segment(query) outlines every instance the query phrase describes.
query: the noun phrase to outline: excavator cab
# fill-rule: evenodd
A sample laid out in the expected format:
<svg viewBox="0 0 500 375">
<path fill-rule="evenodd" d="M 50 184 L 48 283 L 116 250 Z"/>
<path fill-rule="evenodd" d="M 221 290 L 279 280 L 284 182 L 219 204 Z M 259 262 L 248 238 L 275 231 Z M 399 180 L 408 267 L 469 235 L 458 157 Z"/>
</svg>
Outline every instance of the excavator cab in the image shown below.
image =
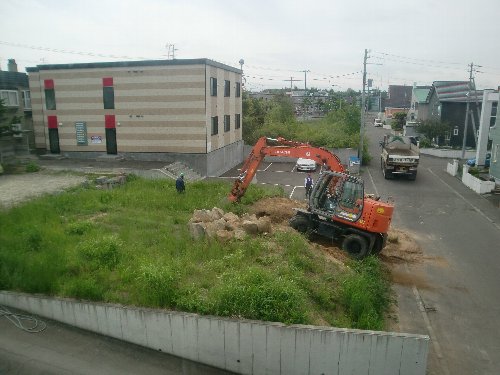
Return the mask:
<svg viewBox="0 0 500 375">
<path fill-rule="evenodd" d="M 309 207 L 310 211 L 322 216 L 330 217 L 334 216 L 352 222 L 356 222 L 361 216 L 363 210 L 364 194 L 364 188 L 363 181 L 356 177 L 342 173 L 327 171 L 322 173 L 311 194 L 309 202 Z"/>
</svg>

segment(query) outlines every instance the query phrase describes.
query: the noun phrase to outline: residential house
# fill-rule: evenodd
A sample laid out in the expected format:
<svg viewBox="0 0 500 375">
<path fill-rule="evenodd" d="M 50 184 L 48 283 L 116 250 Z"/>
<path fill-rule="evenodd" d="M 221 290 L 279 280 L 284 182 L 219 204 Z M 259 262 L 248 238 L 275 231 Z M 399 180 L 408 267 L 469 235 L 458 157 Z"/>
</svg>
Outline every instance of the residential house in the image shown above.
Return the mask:
<svg viewBox="0 0 500 375">
<path fill-rule="evenodd" d="M 215 175 L 225 172 L 243 160 L 242 121 L 241 70 L 207 59 L 178 59 L 174 60 L 159 60 L 41 65 L 27 69 L 33 102 L 33 115 L 36 147 L 54 154 L 62 154 L 69 157 L 94 158 L 103 155 L 118 155 L 132 160 L 182 161 L 203 175 Z"/>
<path fill-rule="evenodd" d="M 489 173 L 495 180 L 497 184 L 500 184 L 500 111 L 498 111 L 498 106 L 500 99 L 500 90 L 484 90 L 482 104 L 481 121 L 480 123 L 478 141 L 478 145 L 476 153 L 476 164 L 481 166 L 485 164 L 486 155 L 490 141 L 491 143 L 491 153 Z"/>
<path fill-rule="evenodd" d="M 410 108 L 407 117 L 407 121 L 415 121 L 418 119 L 425 119 L 429 117 L 429 108 L 428 104 L 429 96 L 432 86 L 420 86 L 414 85 L 412 89 Z"/>
<path fill-rule="evenodd" d="M 413 86 L 397 85 L 389 85 L 388 90 L 387 97 L 384 102 L 384 108 L 385 118 L 391 119 L 395 113 L 401 112 L 408 113 L 411 104 L 412 92 Z"/>
<path fill-rule="evenodd" d="M 34 148 L 34 143 L 31 101 L 30 91 L 28 81 L 28 76 L 26 73 L 18 72 L 17 65 L 14 59 L 8 59 L 8 71 L 0 71 L 0 97 L 3 101 L 6 111 L 4 122 L 9 124 L 16 123 L 14 139 L 5 140 L 1 143 L 7 143 L 12 146 L 12 152 L 29 151 Z"/>
<path fill-rule="evenodd" d="M 467 103 L 469 103 L 469 110 L 470 116 L 468 122 L 466 141 L 466 147 L 476 147 L 475 134 L 479 126 L 482 96 L 482 90 L 476 90 L 469 86 L 469 81 L 434 81 L 428 96 L 427 111 L 418 114 L 417 120 L 425 120 L 430 119 L 450 123 L 452 131 L 445 138 L 445 142 L 452 146 L 462 147 L 463 142 L 464 128 L 465 122 Z"/>
</svg>

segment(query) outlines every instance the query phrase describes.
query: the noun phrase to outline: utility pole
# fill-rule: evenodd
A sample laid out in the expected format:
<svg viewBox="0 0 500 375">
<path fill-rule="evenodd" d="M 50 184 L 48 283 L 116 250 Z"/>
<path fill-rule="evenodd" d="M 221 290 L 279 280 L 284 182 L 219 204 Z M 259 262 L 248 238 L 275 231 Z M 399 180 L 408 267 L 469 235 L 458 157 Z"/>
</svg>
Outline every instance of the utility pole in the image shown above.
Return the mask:
<svg viewBox="0 0 500 375">
<path fill-rule="evenodd" d="M 470 95 L 471 85 L 473 78 L 473 73 L 474 65 L 472 61 L 468 66 L 470 67 L 469 73 L 469 90 L 466 95 L 467 96 L 466 103 L 466 109 L 464 125 L 463 137 L 462 148 L 462 159 L 466 158 L 465 157 L 466 142 L 468 126 L 469 111 L 470 105 Z M 477 143 L 477 138 L 476 140 L 476 145 Z M 476 134 L 473 135 L 476 137 Z M 476 132 L 474 128 L 475 134 Z M 471 115 L 473 115 L 472 112 Z"/>
<path fill-rule="evenodd" d="M 175 51 L 179 50 L 175 48 L 175 44 L 167 43 L 165 47 L 167 48 L 167 59 L 175 59 Z"/>
<path fill-rule="evenodd" d="M 300 72 L 304 72 L 304 95 L 302 100 L 303 108 L 303 119 L 305 122 L 306 114 L 306 109 L 304 104 L 304 100 L 307 93 L 307 72 L 310 72 L 310 70 L 304 70 Z"/>
<path fill-rule="evenodd" d="M 291 94 L 293 90 L 293 82 L 297 82 L 302 80 L 294 79 L 291 75 L 290 79 L 285 80 L 283 80 L 288 82 L 289 80 L 290 82 Z"/>
<path fill-rule="evenodd" d="M 360 160 L 360 165 L 362 164 L 363 150 L 364 135 L 365 115 L 365 96 L 366 74 L 366 67 L 368 55 L 368 51 L 366 48 L 364 53 L 363 72 L 363 87 L 362 94 L 361 113 L 360 136 L 360 145 L 358 151 L 358 157 Z"/>
<path fill-rule="evenodd" d="M 304 87 L 306 93 L 307 90 L 307 73 L 311 71 L 309 70 L 304 70 L 300 72 L 304 72 Z"/>
</svg>

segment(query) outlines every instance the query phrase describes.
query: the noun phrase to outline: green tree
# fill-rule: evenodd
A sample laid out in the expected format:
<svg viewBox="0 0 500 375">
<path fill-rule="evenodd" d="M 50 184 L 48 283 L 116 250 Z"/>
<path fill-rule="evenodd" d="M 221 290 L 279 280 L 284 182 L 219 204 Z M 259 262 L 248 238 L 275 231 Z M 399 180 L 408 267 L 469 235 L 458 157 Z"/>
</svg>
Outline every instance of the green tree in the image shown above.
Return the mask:
<svg viewBox="0 0 500 375">
<path fill-rule="evenodd" d="M 296 122 L 295 117 L 294 106 L 292 101 L 290 97 L 284 94 L 280 94 L 275 96 L 271 102 L 271 106 L 266 115 L 266 122 L 274 123 L 278 123 L 285 124 L 291 122 Z"/>
<path fill-rule="evenodd" d="M 11 134 L 10 129 L 10 125 L 6 120 L 6 116 L 7 109 L 5 105 L 4 104 L 4 100 L 0 98 L 0 136 L 5 135 L 7 135 Z"/>
<path fill-rule="evenodd" d="M 244 141 L 248 144 L 254 144 L 257 140 L 259 131 L 264 125 L 268 105 L 266 103 L 263 99 L 251 98 L 246 91 L 243 91 L 242 101 L 243 109 L 242 135 Z"/>
<path fill-rule="evenodd" d="M 392 129 L 398 131 L 399 131 L 403 130 L 403 126 L 404 126 L 406 122 L 407 114 L 403 112 L 396 112 L 395 114 L 394 112 L 393 118 L 391 124 Z"/>
<path fill-rule="evenodd" d="M 451 131 L 451 125 L 447 122 L 443 122 L 436 120 L 424 120 L 418 124 L 415 128 L 416 132 L 423 135 L 427 140 L 431 141 L 435 139 L 436 140 L 445 136 L 447 132 Z"/>
</svg>

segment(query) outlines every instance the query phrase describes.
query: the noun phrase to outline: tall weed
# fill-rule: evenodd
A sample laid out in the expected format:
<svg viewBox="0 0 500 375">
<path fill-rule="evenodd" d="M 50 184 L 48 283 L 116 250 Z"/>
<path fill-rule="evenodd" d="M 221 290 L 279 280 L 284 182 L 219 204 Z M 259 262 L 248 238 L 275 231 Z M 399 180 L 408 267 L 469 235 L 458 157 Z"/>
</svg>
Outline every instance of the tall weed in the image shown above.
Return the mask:
<svg viewBox="0 0 500 375">
<path fill-rule="evenodd" d="M 173 307 L 175 301 L 177 296 L 178 284 L 180 277 L 178 270 L 172 266 L 164 266 L 153 263 L 149 263 L 141 266 L 138 273 L 137 281 L 139 282 L 139 286 L 143 293 L 142 296 L 146 304 L 158 307 Z"/>
<path fill-rule="evenodd" d="M 383 328 L 384 324 L 384 315 L 389 304 L 390 292 L 390 285 L 388 279 L 387 273 L 379 259 L 375 257 L 368 257 L 363 260 L 352 263 L 353 272 L 346 277 L 341 285 L 340 294 L 340 301 L 344 307 L 354 328 L 379 330 Z"/>
<path fill-rule="evenodd" d="M 81 242 L 77 247 L 77 250 L 83 260 L 87 261 L 93 268 L 106 268 L 110 270 L 114 269 L 120 260 L 120 251 L 124 244 L 116 236 L 112 235 L 110 236 L 105 236 L 101 238 L 91 238 Z"/>
<path fill-rule="evenodd" d="M 282 277 L 277 277 L 262 269 L 252 267 L 244 271 L 227 273 L 222 279 L 221 283 L 213 290 L 213 312 L 218 315 L 278 322 L 289 324 L 302 323 L 307 323 L 307 315 L 304 307 L 305 303 L 305 297 L 300 289 L 293 280 Z"/>
</svg>

